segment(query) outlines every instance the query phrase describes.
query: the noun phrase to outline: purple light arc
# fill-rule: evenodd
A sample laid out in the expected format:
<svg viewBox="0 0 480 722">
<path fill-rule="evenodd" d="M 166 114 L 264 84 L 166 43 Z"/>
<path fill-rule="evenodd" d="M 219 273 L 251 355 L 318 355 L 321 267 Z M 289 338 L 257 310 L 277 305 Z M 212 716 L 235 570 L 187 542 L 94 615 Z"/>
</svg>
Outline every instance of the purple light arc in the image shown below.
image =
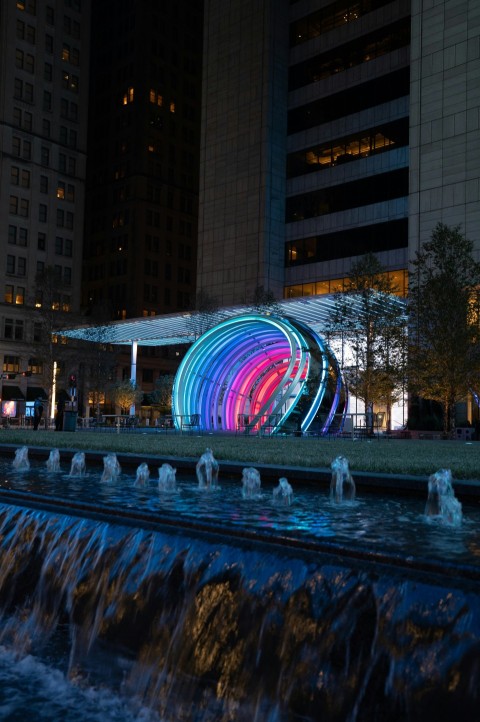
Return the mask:
<svg viewBox="0 0 480 722">
<path fill-rule="evenodd" d="M 260 433 L 268 428 L 271 433 L 304 432 L 313 428 L 321 434 L 342 428 L 346 409 L 347 392 L 336 358 L 323 339 L 305 324 L 295 320 L 271 316 L 248 314 L 229 319 L 209 330 L 194 343 L 185 356 L 176 375 L 173 389 L 172 404 L 175 423 L 180 428 L 180 417 L 198 415 L 201 428 L 206 431 L 235 431 L 242 425 Z"/>
</svg>

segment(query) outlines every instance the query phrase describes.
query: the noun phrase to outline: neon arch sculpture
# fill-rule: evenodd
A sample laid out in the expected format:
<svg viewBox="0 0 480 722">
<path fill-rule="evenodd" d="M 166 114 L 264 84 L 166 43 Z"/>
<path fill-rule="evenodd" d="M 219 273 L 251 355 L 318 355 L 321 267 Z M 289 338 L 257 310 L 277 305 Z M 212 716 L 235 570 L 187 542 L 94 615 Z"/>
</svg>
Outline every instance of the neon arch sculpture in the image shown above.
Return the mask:
<svg viewBox="0 0 480 722">
<path fill-rule="evenodd" d="M 285 433 L 302 432 L 315 429 L 320 435 L 342 428 L 347 408 L 347 392 L 336 358 L 323 339 L 303 323 L 290 319 L 252 314 L 247 314 L 229 319 L 208 330 L 190 347 L 176 374 L 172 394 L 172 408 L 176 427 L 181 428 L 181 417 L 198 415 L 199 427 L 206 431 L 235 431 L 241 426 L 251 432 Z"/>
</svg>

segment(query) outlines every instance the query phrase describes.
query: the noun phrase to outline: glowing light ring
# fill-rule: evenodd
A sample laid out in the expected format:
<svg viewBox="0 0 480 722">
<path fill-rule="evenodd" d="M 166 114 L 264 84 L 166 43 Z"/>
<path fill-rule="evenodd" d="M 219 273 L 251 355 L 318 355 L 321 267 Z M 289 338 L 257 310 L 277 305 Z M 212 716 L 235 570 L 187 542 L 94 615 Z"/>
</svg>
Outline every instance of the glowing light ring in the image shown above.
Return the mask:
<svg viewBox="0 0 480 722">
<path fill-rule="evenodd" d="M 239 418 L 248 418 L 248 427 L 260 432 L 267 427 L 274 433 L 300 430 L 305 432 L 314 424 L 320 433 L 327 433 L 336 418 L 336 427 L 341 428 L 346 408 L 346 391 L 336 359 L 324 341 L 311 329 L 300 322 L 278 317 L 249 314 L 226 320 L 203 334 L 189 350 L 183 360 L 175 377 L 172 402 L 175 425 L 180 428 L 180 416 L 199 414 L 201 428 L 206 431 L 221 430 L 236 431 Z"/>
</svg>

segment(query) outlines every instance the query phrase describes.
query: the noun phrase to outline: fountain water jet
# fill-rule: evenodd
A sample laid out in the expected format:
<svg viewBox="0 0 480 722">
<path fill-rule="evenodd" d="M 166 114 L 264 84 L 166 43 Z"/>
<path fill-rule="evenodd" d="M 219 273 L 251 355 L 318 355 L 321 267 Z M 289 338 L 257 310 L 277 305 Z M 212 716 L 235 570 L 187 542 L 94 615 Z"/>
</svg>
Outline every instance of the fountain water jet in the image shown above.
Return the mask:
<svg viewBox="0 0 480 722">
<path fill-rule="evenodd" d="M 196 467 L 196 473 L 200 489 L 207 489 L 216 488 L 218 484 L 219 465 L 213 455 L 211 449 L 207 448 L 198 461 Z"/>
<path fill-rule="evenodd" d="M 147 485 L 150 476 L 150 472 L 147 464 L 144 462 L 138 466 L 136 473 L 135 486 L 138 487 L 143 487 Z"/>
<path fill-rule="evenodd" d="M 28 446 L 24 446 L 15 450 L 15 458 L 12 465 L 17 471 L 30 470 L 30 465 L 28 457 Z"/>
<path fill-rule="evenodd" d="M 118 478 L 121 473 L 121 467 L 117 459 L 116 454 L 110 453 L 105 456 L 103 460 L 104 468 L 101 478 L 101 482 L 107 482 L 109 483 L 114 481 Z"/>
<path fill-rule="evenodd" d="M 330 498 L 337 503 L 344 501 L 353 501 L 355 498 L 355 484 L 350 472 L 348 460 L 342 456 L 337 456 L 331 464 L 332 474 L 330 488 Z"/>
<path fill-rule="evenodd" d="M 158 470 L 159 474 L 158 487 L 159 491 L 168 492 L 176 491 L 176 469 L 169 464 L 165 463 Z"/>
<path fill-rule="evenodd" d="M 84 476 L 86 468 L 85 456 L 85 452 L 76 452 L 72 458 L 70 471 L 69 476 Z"/>
<path fill-rule="evenodd" d="M 250 467 L 242 469 L 242 495 L 244 499 L 258 498 L 260 496 L 261 482 L 260 474 L 257 469 Z"/>
<path fill-rule="evenodd" d="M 273 498 L 278 501 L 286 505 L 291 505 L 293 498 L 293 490 L 286 477 L 279 478 L 279 485 L 273 489 Z"/>
<path fill-rule="evenodd" d="M 60 454 L 58 449 L 51 449 L 50 453 L 46 463 L 46 467 L 49 472 L 55 473 L 60 470 Z"/>
<path fill-rule="evenodd" d="M 447 469 L 441 469 L 429 477 L 428 486 L 428 494 L 425 511 L 426 516 L 440 517 L 441 521 L 449 525 L 456 526 L 460 525 L 462 520 L 462 508 L 461 504 L 456 498 L 453 490 L 451 470 Z"/>
</svg>

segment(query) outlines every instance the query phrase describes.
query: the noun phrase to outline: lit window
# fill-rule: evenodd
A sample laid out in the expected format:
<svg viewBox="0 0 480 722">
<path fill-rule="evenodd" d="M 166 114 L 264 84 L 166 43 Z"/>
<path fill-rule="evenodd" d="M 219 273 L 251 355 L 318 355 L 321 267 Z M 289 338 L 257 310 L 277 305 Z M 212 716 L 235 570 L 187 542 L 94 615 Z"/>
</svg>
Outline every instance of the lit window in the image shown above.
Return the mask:
<svg viewBox="0 0 480 722">
<path fill-rule="evenodd" d="M 176 107 L 176 105 L 174 101 L 171 101 L 170 104 L 169 109 L 171 113 L 175 113 Z"/>
<path fill-rule="evenodd" d="M 56 194 L 58 199 L 65 199 L 65 183 L 60 181 L 59 181 L 57 185 L 57 190 Z"/>
<path fill-rule="evenodd" d="M 4 298 L 4 302 L 7 303 L 11 304 L 13 303 L 14 291 L 14 286 L 9 284 L 8 283 L 5 287 Z"/>
<path fill-rule="evenodd" d="M 127 105 L 128 103 L 132 103 L 134 99 L 134 89 L 133 87 L 129 87 L 125 93 L 123 97 L 123 105 Z"/>
</svg>

